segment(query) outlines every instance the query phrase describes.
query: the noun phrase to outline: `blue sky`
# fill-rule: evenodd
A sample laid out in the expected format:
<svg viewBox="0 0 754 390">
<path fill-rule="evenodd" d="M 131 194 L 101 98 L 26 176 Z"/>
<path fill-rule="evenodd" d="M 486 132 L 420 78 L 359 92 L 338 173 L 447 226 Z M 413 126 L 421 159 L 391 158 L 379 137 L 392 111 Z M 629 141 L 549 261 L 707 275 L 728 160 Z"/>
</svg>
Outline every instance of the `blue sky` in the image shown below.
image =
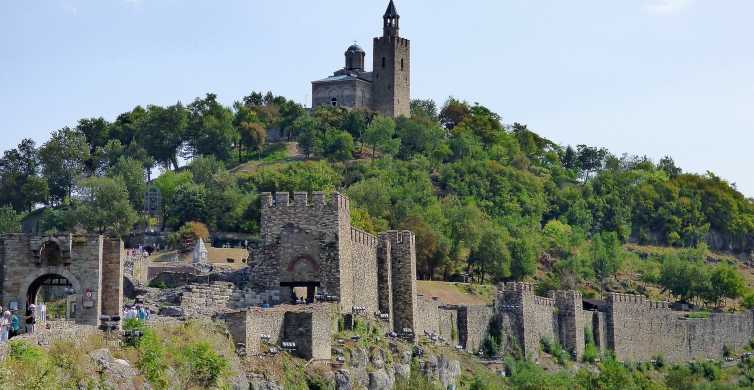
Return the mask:
<svg viewBox="0 0 754 390">
<path fill-rule="evenodd" d="M 502 115 L 506 123 L 521 122 L 557 143 L 605 146 L 616 154 L 631 153 L 657 158 L 670 154 L 684 170 L 703 173 L 709 170 L 736 184 L 747 196 L 754 196 L 754 154 L 751 149 L 754 126 L 754 0 L 487 0 L 398 0 L 402 35 L 412 40 L 412 97 L 443 101 L 449 95 L 486 105 Z M 322 78 L 342 66 L 344 49 L 355 40 L 365 48 L 371 64 L 371 38 L 381 33 L 381 17 L 388 0 L 179 1 L 175 0 L 60 0 L 32 1 L 0 0 L 0 148 L 6 150 L 27 136 L 43 143 L 51 130 L 74 124 L 81 117 L 102 116 L 110 120 L 136 105 L 184 103 L 212 91 L 227 105 L 253 90 L 268 90 L 308 104 L 311 80 Z"/>
</svg>

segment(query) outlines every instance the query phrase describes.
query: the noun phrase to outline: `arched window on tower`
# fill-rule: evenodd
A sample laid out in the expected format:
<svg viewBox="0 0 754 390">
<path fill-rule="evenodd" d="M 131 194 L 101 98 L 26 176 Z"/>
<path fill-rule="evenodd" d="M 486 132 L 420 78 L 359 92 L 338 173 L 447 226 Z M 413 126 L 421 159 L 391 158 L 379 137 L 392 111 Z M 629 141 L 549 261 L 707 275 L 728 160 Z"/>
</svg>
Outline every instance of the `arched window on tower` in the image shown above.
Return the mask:
<svg viewBox="0 0 754 390">
<path fill-rule="evenodd" d="M 338 98 L 334 97 L 332 98 L 331 99 L 331 104 L 333 107 L 337 107 L 337 99 Z"/>
<path fill-rule="evenodd" d="M 405 59 L 401 58 L 401 71 L 404 71 L 404 60 Z"/>
<path fill-rule="evenodd" d="M 382 68 L 385 68 L 386 66 L 386 58 L 384 57 L 382 57 Z"/>
</svg>

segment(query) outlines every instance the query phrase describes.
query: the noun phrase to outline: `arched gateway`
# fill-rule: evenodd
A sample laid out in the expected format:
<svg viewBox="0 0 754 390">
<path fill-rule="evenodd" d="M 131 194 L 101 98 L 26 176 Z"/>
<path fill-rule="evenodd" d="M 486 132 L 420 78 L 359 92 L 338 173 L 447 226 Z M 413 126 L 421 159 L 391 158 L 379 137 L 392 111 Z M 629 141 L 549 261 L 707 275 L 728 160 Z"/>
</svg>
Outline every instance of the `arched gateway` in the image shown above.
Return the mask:
<svg viewBox="0 0 754 390">
<path fill-rule="evenodd" d="M 98 325 L 101 314 L 112 315 L 119 315 L 122 305 L 123 277 L 123 244 L 121 240 L 95 235 L 61 235 L 42 237 L 23 234 L 0 235 L 0 296 L 3 307 L 17 308 L 22 313 L 31 303 L 52 302 L 61 305 L 58 310 L 64 310 L 65 316 L 81 324 Z"/>
</svg>

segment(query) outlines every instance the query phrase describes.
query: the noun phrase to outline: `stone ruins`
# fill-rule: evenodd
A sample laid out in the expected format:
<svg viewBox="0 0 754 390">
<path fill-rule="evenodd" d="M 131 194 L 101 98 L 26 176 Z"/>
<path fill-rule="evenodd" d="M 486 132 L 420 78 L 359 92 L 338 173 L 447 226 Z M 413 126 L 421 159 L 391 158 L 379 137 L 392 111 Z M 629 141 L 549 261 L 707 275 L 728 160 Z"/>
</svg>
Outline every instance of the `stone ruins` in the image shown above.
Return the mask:
<svg viewBox="0 0 754 390">
<path fill-rule="evenodd" d="M 583 356 L 589 333 L 600 352 L 612 351 L 620 361 L 648 361 L 659 356 L 674 361 L 722 357 L 724 349 L 739 350 L 754 338 L 754 311 L 733 314 L 712 313 L 707 316 L 689 316 L 687 312 L 673 310 L 667 302 L 653 302 L 642 296 L 610 293 L 602 300 L 585 300 L 577 291 L 553 291 L 548 298 L 535 295 L 532 285 L 511 282 L 500 286 L 493 304 L 451 305 L 416 293 L 416 239 L 411 231 L 390 231 L 373 235 L 350 226 L 349 198 L 339 193 L 293 193 L 261 193 L 261 238 L 250 245 L 248 264 L 239 270 L 196 274 L 188 272 L 164 272 L 154 278 L 164 287 L 149 289 L 151 308 L 162 316 L 185 317 L 211 317 L 225 321 L 235 342 L 252 355 L 272 346 L 295 345 L 290 351 L 306 359 L 331 359 L 332 339 L 339 327 L 349 329 L 358 319 L 370 319 L 389 332 L 411 341 L 424 337 L 476 354 L 489 333 L 501 334 L 504 351 L 538 360 L 544 339 L 559 343 L 576 358 Z M 98 325 L 102 315 L 118 315 L 123 305 L 125 252 L 121 240 L 95 235 L 58 235 L 43 237 L 25 234 L 11 234 L 0 237 L 0 301 L 4 307 L 25 311 L 46 289 L 55 288 L 65 301 L 66 317 L 81 325 Z"/>
<path fill-rule="evenodd" d="M 30 305 L 34 304 L 41 289 L 45 287 L 57 287 L 65 293 L 67 316 L 79 324 L 90 325 L 99 325 L 101 315 L 119 315 L 123 304 L 123 264 L 124 251 L 122 241 L 97 235 L 59 235 L 42 237 L 25 234 L 9 234 L 0 237 L 0 300 L 4 308 L 18 309 L 22 314 Z"/>
</svg>

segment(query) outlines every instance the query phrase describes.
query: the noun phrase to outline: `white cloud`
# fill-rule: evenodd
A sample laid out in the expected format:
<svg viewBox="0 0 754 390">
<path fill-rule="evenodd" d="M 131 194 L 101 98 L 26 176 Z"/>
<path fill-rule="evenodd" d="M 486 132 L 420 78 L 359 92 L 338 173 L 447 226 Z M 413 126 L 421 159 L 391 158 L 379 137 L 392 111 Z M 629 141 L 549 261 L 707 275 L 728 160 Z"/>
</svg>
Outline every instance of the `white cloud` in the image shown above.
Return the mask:
<svg viewBox="0 0 754 390">
<path fill-rule="evenodd" d="M 644 10 L 650 14 L 659 15 L 664 15 L 675 14 L 682 11 L 688 7 L 689 7 L 693 0 L 644 0 Z"/>
</svg>

